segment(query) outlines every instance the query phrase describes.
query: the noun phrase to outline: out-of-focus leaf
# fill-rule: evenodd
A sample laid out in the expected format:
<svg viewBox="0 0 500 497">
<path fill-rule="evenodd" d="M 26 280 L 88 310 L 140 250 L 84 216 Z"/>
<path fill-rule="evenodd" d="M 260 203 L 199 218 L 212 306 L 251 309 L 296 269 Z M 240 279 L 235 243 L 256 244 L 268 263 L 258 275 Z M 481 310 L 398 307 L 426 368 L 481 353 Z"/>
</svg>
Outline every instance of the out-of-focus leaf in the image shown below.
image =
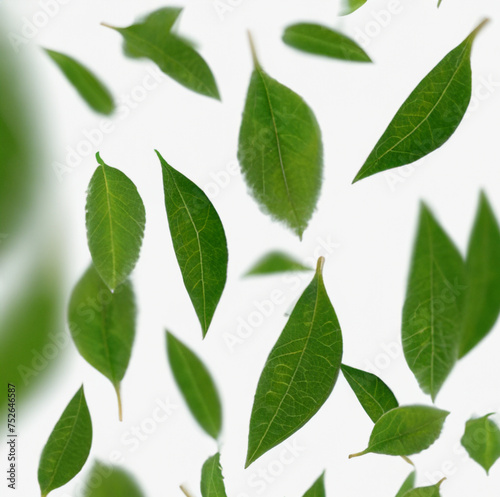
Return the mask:
<svg viewBox="0 0 500 497">
<path fill-rule="evenodd" d="M 87 483 L 84 488 L 83 497 L 144 497 L 144 494 L 137 483 L 134 477 L 127 471 L 121 468 L 104 464 L 96 460 L 87 478 Z"/>
<path fill-rule="evenodd" d="M 413 489 L 415 485 L 416 477 L 416 472 L 414 471 L 410 473 L 402 485 L 395 497 L 403 497 L 408 491 Z"/>
<path fill-rule="evenodd" d="M 220 454 L 218 453 L 205 461 L 202 469 L 201 484 L 201 491 L 202 497 L 227 497 L 223 478 L 222 469 L 220 463 Z"/>
<path fill-rule="evenodd" d="M 354 12 L 364 5 L 365 4 L 367 0 L 343 0 L 342 3 L 343 7 L 341 12 L 340 15 L 343 16 L 348 15 Z"/>
<path fill-rule="evenodd" d="M 293 257 L 281 251 L 274 251 L 265 255 L 256 262 L 245 274 L 245 276 L 264 275 L 296 271 L 310 271 L 313 269 L 304 265 Z"/>
<path fill-rule="evenodd" d="M 324 480 L 325 473 L 322 473 L 320 476 L 311 487 L 307 490 L 303 496 L 304 497 L 326 497 L 325 485 Z"/>
</svg>

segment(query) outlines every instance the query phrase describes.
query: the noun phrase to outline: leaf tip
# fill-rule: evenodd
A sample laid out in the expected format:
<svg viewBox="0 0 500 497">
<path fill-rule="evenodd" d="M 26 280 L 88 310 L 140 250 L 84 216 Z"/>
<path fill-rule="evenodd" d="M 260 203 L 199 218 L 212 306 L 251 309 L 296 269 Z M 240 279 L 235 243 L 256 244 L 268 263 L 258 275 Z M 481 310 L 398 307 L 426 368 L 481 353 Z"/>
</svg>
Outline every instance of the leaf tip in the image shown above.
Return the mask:
<svg viewBox="0 0 500 497">
<path fill-rule="evenodd" d="M 443 477 L 436 485 L 437 489 L 438 487 L 439 489 L 442 484 L 447 478 L 445 477 Z"/>
<path fill-rule="evenodd" d="M 253 37 L 250 31 L 248 29 L 247 33 L 248 39 L 249 41 L 252 58 L 255 69 L 257 69 L 261 67 L 257 56 L 257 53 Z"/>
<path fill-rule="evenodd" d="M 318 258 L 316 270 L 316 274 L 321 275 L 322 275 L 325 262 L 325 257 L 322 256 Z"/>
<path fill-rule="evenodd" d="M 472 41 L 476 38 L 476 37 L 484 28 L 487 25 L 491 22 L 491 18 L 484 18 L 478 25 L 471 33 L 468 38 Z"/>
</svg>

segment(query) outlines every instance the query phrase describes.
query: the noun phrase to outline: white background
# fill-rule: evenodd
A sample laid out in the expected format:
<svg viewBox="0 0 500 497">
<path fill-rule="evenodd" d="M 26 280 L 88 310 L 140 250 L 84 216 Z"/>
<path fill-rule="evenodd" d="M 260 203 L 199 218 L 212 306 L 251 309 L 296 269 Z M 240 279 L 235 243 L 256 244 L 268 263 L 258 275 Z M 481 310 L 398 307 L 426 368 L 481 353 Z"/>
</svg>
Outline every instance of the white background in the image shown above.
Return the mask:
<svg viewBox="0 0 500 497">
<path fill-rule="evenodd" d="M 179 484 L 184 483 L 198 496 L 201 464 L 219 448 L 198 428 L 179 395 L 166 361 L 164 328 L 168 329 L 194 348 L 209 366 L 223 395 L 224 431 L 220 448 L 229 497 L 279 496 L 300 497 L 325 468 L 328 495 L 347 497 L 391 497 L 412 468 L 398 458 L 374 455 L 348 461 L 347 454 L 365 449 L 372 425 L 342 377 L 322 410 L 289 441 L 298 449 L 295 455 L 281 445 L 244 470 L 249 417 L 256 386 L 264 361 L 286 322 L 285 314 L 312 276 L 241 279 L 242 274 L 254 260 L 270 249 L 284 249 L 311 263 L 316 255 L 326 255 L 325 282 L 343 329 L 345 363 L 376 372 L 389 384 L 402 404 L 431 402 L 421 393 L 400 349 L 400 318 L 419 202 L 425 200 L 464 253 L 480 190 L 483 186 L 500 216 L 499 128 L 500 34 L 496 21 L 479 36 L 473 50 L 474 98 L 467 118 L 447 144 L 415 165 L 378 175 L 351 186 L 353 178 L 397 109 L 417 83 L 442 57 L 463 40 L 483 17 L 500 18 L 499 0 L 445 1 L 438 11 L 435 0 L 372 0 L 353 16 L 338 18 L 339 5 L 334 0 L 241 0 L 221 17 L 210 0 L 179 1 L 173 5 L 186 5 L 179 31 L 199 42 L 199 48 L 215 74 L 222 96 L 222 103 L 194 94 L 167 78 L 149 92 L 140 88 L 153 63 L 124 58 L 119 34 L 100 26 L 101 21 L 124 27 L 137 17 L 166 4 L 153 0 L 69 0 L 20 48 L 34 66 L 33 86 L 44 105 L 46 128 L 52 131 L 51 157 L 47 165 L 66 244 L 68 292 L 89 263 L 84 220 L 85 190 L 96 165 L 93 155 L 98 149 L 106 162 L 126 173 L 136 184 L 147 208 L 147 227 L 141 257 L 133 275 L 140 313 L 132 359 L 122 387 L 125 419 L 119 424 L 112 385 L 81 358 L 71 344 L 64 350 L 65 358 L 50 383 L 21 411 L 19 496 L 37 496 L 37 461 L 48 436 L 65 406 L 83 381 L 95 428 L 90 460 L 76 479 L 51 495 L 79 497 L 81 484 L 95 457 L 109 463 L 113 451 L 122 454 L 121 464 L 135 474 L 147 496 L 180 496 Z M 252 64 L 245 30 L 252 30 L 262 64 L 268 73 L 303 96 L 315 112 L 322 129 L 325 152 L 324 184 L 318 208 L 301 244 L 294 235 L 262 214 L 235 169 L 238 131 Z M 152 149 L 157 148 L 170 163 L 208 191 L 224 223 L 230 250 L 229 281 L 207 337 L 202 343 L 200 327 L 184 288 L 172 247 L 164 208 L 160 166 Z M 500 328 L 496 330 L 454 370 L 437 399 L 437 406 L 452 411 L 439 442 L 415 458 L 421 486 L 446 476 L 441 495 L 497 497 L 500 483 L 500 462 L 487 478 L 483 469 L 466 456 L 458 443 L 468 417 L 500 410 Z M 135 108 L 112 117 L 113 128 L 75 168 L 59 177 L 51 169 L 55 163 L 64 163 L 68 148 L 76 149 L 85 138 L 84 133 L 99 127 L 103 120 L 88 109 L 51 61 L 38 49 L 39 45 L 69 53 L 94 70 L 121 100 L 127 95 Z M 353 64 L 305 55 L 281 43 L 283 28 L 295 21 L 319 21 L 354 37 L 369 31 L 362 43 L 376 64 Z M 38 2 L 3 1 L 11 19 L 11 32 L 21 36 L 24 23 L 42 10 Z M 277 288 L 284 296 L 265 318 L 255 310 Z M 168 417 L 154 426 L 151 420 L 159 401 L 176 405 Z M 242 321 L 256 323 L 245 338 L 240 338 Z M 134 443 L 134 426 L 145 440 Z M 225 184 L 215 189 L 214 174 Z"/>
</svg>

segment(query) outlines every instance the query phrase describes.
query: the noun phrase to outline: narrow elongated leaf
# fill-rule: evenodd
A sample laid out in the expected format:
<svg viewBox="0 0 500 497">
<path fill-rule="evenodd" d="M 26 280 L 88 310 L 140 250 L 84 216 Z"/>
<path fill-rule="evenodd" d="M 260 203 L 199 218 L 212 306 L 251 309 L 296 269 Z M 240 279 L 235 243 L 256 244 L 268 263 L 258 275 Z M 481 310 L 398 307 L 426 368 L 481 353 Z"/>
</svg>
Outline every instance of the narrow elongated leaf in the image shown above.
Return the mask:
<svg viewBox="0 0 500 497">
<path fill-rule="evenodd" d="M 90 266 L 74 288 L 69 304 L 68 317 L 70 332 L 78 350 L 85 360 L 110 380 L 116 390 L 119 406 L 119 418 L 122 419 L 120 384 L 126 372 L 130 359 L 135 333 L 136 310 L 134 293 L 130 281 L 124 282 L 112 293 L 100 277 L 94 267 Z"/>
<path fill-rule="evenodd" d="M 203 429 L 216 440 L 220 434 L 222 423 L 222 411 L 220 399 L 214 382 L 208 370 L 201 360 L 184 344 L 167 331 L 167 346 L 169 363 L 176 382 L 193 415 Z"/>
<path fill-rule="evenodd" d="M 284 223 L 301 238 L 314 212 L 319 195 L 322 180 L 323 160 L 323 153 L 320 128 L 312 111 L 301 97 L 266 74 L 258 62 L 254 53 L 254 67 L 247 95 L 239 137 L 238 158 L 246 181 L 251 193 L 263 210 L 276 219 Z"/>
<path fill-rule="evenodd" d="M 265 255 L 261 258 L 246 272 L 245 276 L 264 275 L 288 272 L 297 271 L 308 271 L 313 269 L 304 265 L 293 257 L 283 252 L 277 251 L 273 251 Z"/>
<path fill-rule="evenodd" d="M 322 270 L 324 259 L 320 258 L 315 276 L 298 301 L 285 327 L 267 359 L 257 387 L 251 416 L 246 467 L 266 452 L 285 440 L 308 422 L 321 407 L 330 395 L 336 382 L 340 368 L 342 353 L 342 336 L 338 320 L 323 283 Z"/>
<path fill-rule="evenodd" d="M 351 387 L 363 408 L 373 422 L 375 423 L 383 414 L 399 405 L 397 400 L 390 388 L 379 378 L 376 375 L 342 364 L 341 369 L 344 376 Z"/>
<path fill-rule="evenodd" d="M 226 238 L 223 226 L 215 208 L 202 190 L 186 177 L 169 165 L 157 151 L 162 168 L 165 202 L 168 221 L 173 244 L 186 289 L 194 307 L 202 328 L 203 336 L 206 335 L 226 283 L 227 273 L 228 255 Z"/>
<path fill-rule="evenodd" d="M 461 444 L 467 451 L 470 457 L 484 468 L 488 475 L 490 469 L 493 465 L 500 457 L 500 430 L 496 423 L 489 419 L 493 412 L 480 418 L 471 419 L 466 423 L 465 432 L 461 440 Z"/>
<path fill-rule="evenodd" d="M 403 497 L 408 491 L 413 489 L 415 485 L 416 476 L 416 472 L 414 470 L 406 479 L 401 487 L 395 497 Z"/>
<path fill-rule="evenodd" d="M 164 8 L 151 14 L 137 23 L 125 28 L 120 28 L 102 24 L 115 30 L 124 37 L 124 53 L 133 58 L 143 57 L 152 60 L 163 72 L 182 85 L 200 94 L 220 100 L 220 96 L 215 79 L 208 65 L 198 52 L 193 48 L 191 43 L 172 33 L 171 29 L 182 10 L 174 8 Z"/>
<path fill-rule="evenodd" d="M 132 475 L 127 471 L 115 466 L 110 466 L 96 461 L 93 466 L 91 471 L 87 479 L 87 483 L 84 487 L 83 497 L 110 497 L 114 496 L 119 497 L 123 496 L 130 497 L 144 497 L 144 494 Z"/>
<path fill-rule="evenodd" d="M 88 458 L 92 442 L 92 423 L 82 386 L 69 403 L 54 428 L 42 452 L 39 464 L 38 479 L 41 491 L 43 497 L 47 496 L 51 491 L 64 485 L 78 474 Z"/>
<path fill-rule="evenodd" d="M 497 320 L 500 310 L 500 229 L 492 209 L 485 194 L 482 192 L 473 229 L 471 234 L 466 261 L 466 290 L 462 340 L 460 344 L 459 357 L 463 357 L 479 343 L 491 330 Z"/>
<path fill-rule="evenodd" d="M 432 407 L 415 405 L 395 408 L 382 415 L 373 428 L 367 449 L 357 454 L 351 454 L 350 458 L 369 453 L 373 453 L 398 456 L 407 456 L 421 452 L 431 446 L 440 436 L 444 422 L 449 412 Z"/>
<path fill-rule="evenodd" d="M 382 171 L 412 163 L 441 147 L 453 134 L 463 119 L 471 98 L 471 66 L 470 59 L 473 42 L 477 34 L 486 21 L 482 22 L 460 45 L 449 53 L 419 84 L 400 108 L 353 181 L 353 183 Z"/>
<path fill-rule="evenodd" d="M 297 23 L 286 28 L 283 37 L 284 43 L 299 50 L 309 53 L 342 60 L 362 62 L 371 62 L 370 58 L 362 48 L 352 39 L 340 33 L 322 25 L 310 23 Z"/>
<path fill-rule="evenodd" d="M 422 390 L 434 399 L 457 360 L 462 326 L 462 301 L 464 297 L 464 262 L 456 247 L 435 219 L 429 209 L 422 203 L 418 231 L 414 247 L 402 319 L 402 343 L 406 360 L 411 370 L 417 379 Z"/>
<path fill-rule="evenodd" d="M 403 497 L 440 497 L 440 488 L 441 484 L 444 479 L 434 485 L 412 489 L 405 493 Z"/>
<path fill-rule="evenodd" d="M 224 484 L 221 465 L 220 464 L 220 454 L 218 453 L 205 461 L 202 469 L 201 482 L 201 491 L 202 497 L 227 497 Z"/>
<path fill-rule="evenodd" d="M 326 494 L 324 480 L 325 473 L 323 472 L 321 475 L 315 482 L 305 493 L 302 497 L 326 497 Z"/>
<path fill-rule="evenodd" d="M 342 16 L 348 15 L 354 12 L 364 5 L 365 4 L 367 0 L 343 0 L 343 3 L 342 1 L 343 6 L 342 10 L 340 14 Z"/>
<path fill-rule="evenodd" d="M 96 170 L 89 184 L 86 208 L 86 223 L 88 244 L 96 270 L 104 281 L 112 291 L 129 276 L 138 260 L 145 227 L 145 209 L 141 198 L 134 184 L 125 174 L 118 170 L 105 164 L 97 153 L 96 158 L 100 165 Z"/>
<path fill-rule="evenodd" d="M 109 115 L 115 110 L 115 106 L 112 95 L 108 89 L 89 69 L 73 58 L 62 53 L 46 49 L 44 50 L 57 65 L 69 81 L 80 95 L 91 108 L 97 112 L 105 115 Z"/>
</svg>

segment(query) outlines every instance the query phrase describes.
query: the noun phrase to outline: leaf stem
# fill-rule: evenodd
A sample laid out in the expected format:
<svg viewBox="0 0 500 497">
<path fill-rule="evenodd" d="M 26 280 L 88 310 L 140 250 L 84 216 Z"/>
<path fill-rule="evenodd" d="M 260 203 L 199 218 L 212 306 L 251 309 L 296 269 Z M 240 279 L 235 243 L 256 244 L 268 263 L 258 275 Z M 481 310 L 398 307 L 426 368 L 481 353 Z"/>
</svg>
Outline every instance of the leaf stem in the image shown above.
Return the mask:
<svg viewBox="0 0 500 497">
<path fill-rule="evenodd" d="M 192 497 L 191 495 L 185 487 L 184 485 L 180 485 L 180 489 L 184 494 L 187 497 Z"/>
<path fill-rule="evenodd" d="M 448 478 L 444 477 L 435 485 L 439 488 L 440 488 L 441 484 Z"/>
<path fill-rule="evenodd" d="M 121 394 L 120 390 L 120 386 L 119 384 L 114 386 L 117 397 L 118 405 L 118 410 L 119 420 L 120 422 L 123 421 L 123 412 Z"/>
<path fill-rule="evenodd" d="M 412 461 L 411 459 L 406 456 L 401 456 L 402 459 L 406 462 L 414 467 L 415 467 L 415 465 Z"/>
<path fill-rule="evenodd" d="M 318 259 L 317 263 L 316 274 L 321 275 L 322 275 L 325 261 L 325 258 L 322 256 L 321 255 Z"/>
<path fill-rule="evenodd" d="M 101 22 L 100 25 L 104 27 L 106 27 L 112 29 L 117 29 L 116 27 L 111 25 L 104 22 Z"/>
<path fill-rule="evenodd" d="M 367 453 L 365 449 L 364 451 L 352 454 L 349 455 L 348 458 L 351 459 L 353 458 L 362 456 L 366 454 Z"/>
<path fill-rule="evenodd" d="M 255 69 L 261 69 L 261 66 L 258 59 L 255 44 L 252 35 L 250 31 L 247 31 L 248 38 L 250 46 L 253 61 Z"/>
</svg>

